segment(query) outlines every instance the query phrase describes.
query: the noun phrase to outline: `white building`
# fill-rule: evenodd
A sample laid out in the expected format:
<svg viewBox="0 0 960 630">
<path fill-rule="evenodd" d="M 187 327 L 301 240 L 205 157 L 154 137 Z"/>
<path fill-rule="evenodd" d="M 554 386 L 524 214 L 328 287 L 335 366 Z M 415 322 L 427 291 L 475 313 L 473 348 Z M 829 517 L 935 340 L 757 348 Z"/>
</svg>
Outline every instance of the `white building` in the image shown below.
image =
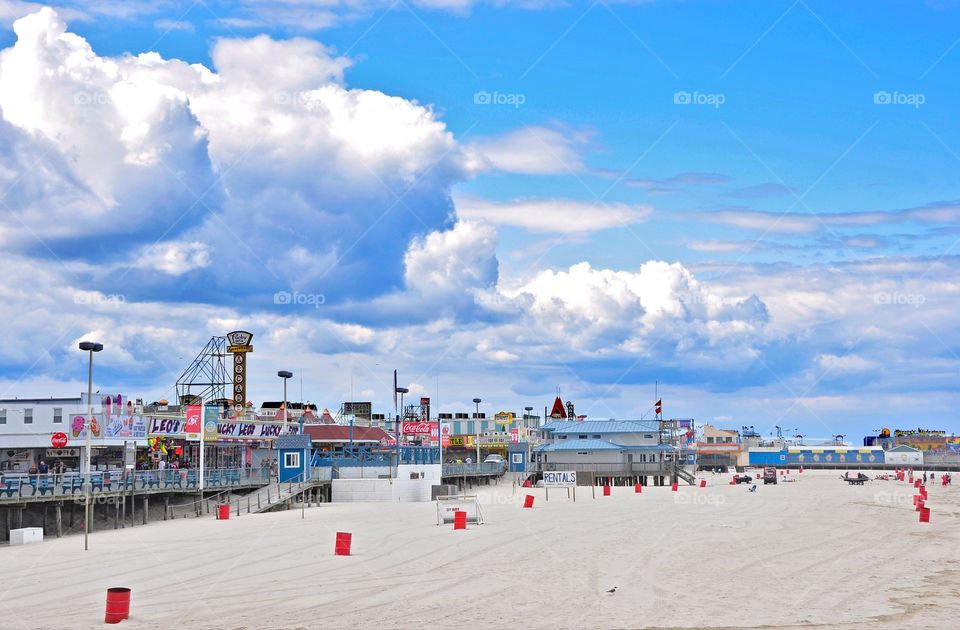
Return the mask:
<svg viewBox="0 0 960 630">
<path fill-rule="evenodd" d="M 574 470 L 588 472 L 601 476 L 622 478 L 639 476 L 644 484 L 647 476 L 659 478 L 670 474 L 679 460 L 680 453 L 677 445 L 663 443 L 660 421 L 581 421 L 553 421 L 539 428 L 544 442 L 534 449 L 534 457 L 541 470 Z"/>
<path fill-rule="evenodd" d="M 26 472 L 44 460 L 49 464 L 61 460 L 70 469 L 79 469 L 81 452 L 86 443 L 85 419 L 89 411 L 86 394 L 76 397 L 22 398 L 0 399 L 0 471 Z M 123 447 L 128 443 L 138 446 L 146 446 L 146 426 L 136 407 L 121 396 L 119 407 L 115 402 L 117 397 L 110 396 L 111 405 L 104 404 L 107 397 L 96 394 L 93 409 L 96 422 L 91 440 L 95 466 L 99 457 L 103 466 L 123 460 Z M 67 437 L 67 446 L 59 450 L 53 447 L 52 439 L 55 433 L 64 433 Z"/>
<path fill-rule="evenodd" d="M 900 445 L 896 447 L 885 451 L 885 463 L 889 464 L 909 466 L 919 466 L 923 465 L 923 452 L 918 449 L 905 445 Z"/>
</svg>

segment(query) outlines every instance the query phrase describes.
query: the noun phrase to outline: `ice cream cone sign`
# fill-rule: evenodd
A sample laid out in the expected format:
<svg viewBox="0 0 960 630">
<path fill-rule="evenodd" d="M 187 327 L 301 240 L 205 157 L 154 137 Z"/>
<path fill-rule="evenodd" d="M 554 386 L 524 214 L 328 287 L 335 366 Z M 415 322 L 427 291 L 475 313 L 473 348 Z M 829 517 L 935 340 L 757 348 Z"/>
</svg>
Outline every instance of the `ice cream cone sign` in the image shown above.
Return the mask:
<svg viewBox="0 0 960 630">
<path fill-rule="evenodd" d="M 71 433 L 74 438 L 78 438 L 84 430 L 85 424 L 85 416 L 74 416 L 71 422 Z"/>
</svg>

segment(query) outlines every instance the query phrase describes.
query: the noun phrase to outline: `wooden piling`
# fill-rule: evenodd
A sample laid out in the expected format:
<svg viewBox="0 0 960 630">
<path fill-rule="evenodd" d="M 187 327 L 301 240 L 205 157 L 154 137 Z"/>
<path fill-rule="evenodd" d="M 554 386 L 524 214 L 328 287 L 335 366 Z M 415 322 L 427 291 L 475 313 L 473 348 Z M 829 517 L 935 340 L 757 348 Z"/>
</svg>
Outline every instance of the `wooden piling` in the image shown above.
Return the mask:
<svg viewBox="0 0 960 630">
<path fill-rule="evenodd" d="M 148 524 L 149 500 L 148 495 L 144 493 L 143 498 L 143 525 Z"/>
<path fill-rule="evenodd" d="M 57 502 L 55 508 L 56 534 L 58 538 L 62 537 L 62 502 Z"/>
</svg>

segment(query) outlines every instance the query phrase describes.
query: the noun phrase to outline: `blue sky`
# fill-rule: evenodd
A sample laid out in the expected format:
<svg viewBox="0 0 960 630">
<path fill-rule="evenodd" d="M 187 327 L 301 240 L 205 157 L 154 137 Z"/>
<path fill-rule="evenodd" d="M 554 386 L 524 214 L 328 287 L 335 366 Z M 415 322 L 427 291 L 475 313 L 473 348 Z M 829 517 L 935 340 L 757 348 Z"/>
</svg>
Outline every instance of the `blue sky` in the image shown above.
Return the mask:
<svg viewBox="0 0 960 630">
<path fill-rule="evenodd" d="M 169 398 L 176 374 L 206 338 L 236 326 L 256 332 L 251 397 L 271 397 L 276 368 L 302 370 L 309 399 L 333 408 L 351 392 L 387 406 L 393 367 L 415 392 L 440 393 L 441 407 L 458 412 L 479 394 L 491 410 L 545 405 L 558 387 L 591 415 L 637 417 L 650 406 L 654 380 L 663 383 L 669 414 L 725 425 L 795 426 L 813 436 L 924 424 L 955 431 L 960 340 L 952 325 L 960 294 L 956 279 L 960 214 L 960 128 L 956 121 L 960 49 L 955 29 L 960 3 L 686 2 L 474 2 L 143 2 L 71 2 L 45 12 L 32 3 L 0 1 L 0 226 L 12 344 L 0 351 L 0 389 L 7 395 L 72 394 L 82 375 L 74 341 L 94 334 L 105 343 L 102 378 L 127 394 Z"/>
</svg>

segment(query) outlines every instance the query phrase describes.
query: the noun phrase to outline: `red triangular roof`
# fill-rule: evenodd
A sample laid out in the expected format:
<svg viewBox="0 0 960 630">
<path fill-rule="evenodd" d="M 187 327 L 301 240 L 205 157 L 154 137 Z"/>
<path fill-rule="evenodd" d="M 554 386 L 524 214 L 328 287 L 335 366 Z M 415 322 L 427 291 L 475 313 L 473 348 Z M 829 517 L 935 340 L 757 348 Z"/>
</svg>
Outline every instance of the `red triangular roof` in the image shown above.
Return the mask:
<svg viewBox="0 0 960 630">
<path fill-rule="evenodd" d="M 566 410 L 564 404 L 559 396 L 557 396 L 554 403 L 550 416 L 550 417 L 555 418 L 567 418 Z"/>
</svg>

